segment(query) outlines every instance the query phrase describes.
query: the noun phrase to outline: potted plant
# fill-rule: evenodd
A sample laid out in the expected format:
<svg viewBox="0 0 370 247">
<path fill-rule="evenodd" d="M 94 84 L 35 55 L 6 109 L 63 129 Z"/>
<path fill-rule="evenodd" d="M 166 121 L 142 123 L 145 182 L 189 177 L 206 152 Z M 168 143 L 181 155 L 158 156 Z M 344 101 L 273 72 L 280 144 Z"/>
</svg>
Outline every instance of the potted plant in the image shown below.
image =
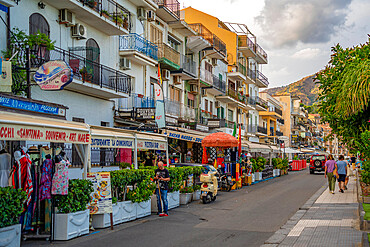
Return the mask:
<svg viewBox="0 0 370 247">
<path fill-rule="evenodd" d="M 54 240 L 68 240 L 79 236 L 84 235 L 89 233 L 89 219 L 90 211 L 87 206 L 91 199 L 90 195 L 93 190 L 93 186 L 91 181 L 87 180 L 79 179 L 73 179 L 69 180 L 68 195 L 59 195 L 54 198 L 56 198 L 57 212 L 55 216 L 54 236 Z"/>
<path fill-rule="evenodd" d="M 120 16 L 116 15 L 114 16 L 113 17 L 113 21 L 117 23 L 116 24 L 120 25 L 118 26 L 123 26 L 123 20 Z"/>
<path fill-rule="evenodd" d="M 84 67 L 79 71 L 81 76 L 82 76 L 82 80 L 85 82 L 91 82 L 92 78 L 92 71 L 88 69 L 85 67 Z"/>
<path fill-rule="evenodd" d="M 182 168 L 180 167 L 176 167 L 170 168 L 170 167 L 166 169 L 168 169 L 170 174 L 169 188 L 169 192 L 167 197 L 168 199 L 168 208 L 170 209 L 175 208 L 180 206 L 180 195 L 179 191 L 182 184 Z"/>
<path fill-rule="evenodd" d="M 180 189 L 180 203 L 181 205 L 185 205 L 191 202 L 194 190 L 192 187 L 185 187 Z"/>
<path fill-rule="evenodd" d="M 198 185 L 194 185 L 193 189 L 194 189 L 193 195 L 193 199 L 194 201 L 199 200 L 200 200 L 201 196 L 201 192 L 200 187 L 202 186 Z"/>
<path fill-rule="evenodd" d="M 149 174 L 141 174 L 140 179 L 143 180 L 135 184 L 135 189 L 129 191 L 127 195 L 127 198 L 136 204 L 136 218 L 140 218 L 151 215 L 151 194 L 152 196 L 155 189 L 155 183 L 154 183 L 150 181 L 151 175 Z M 135 170 L 138 171 L 140 170 Z"/>
<path fill-rule="evenodd" d="M 110 19 L 111 17 L 111 16 L 107 10 L 102 10 L 101 12 L 102 16 L 104 16 L 106 18 Z"/>
<path fill-rule="evenodd" d="M 21 226 L 19 223 L 19 217 L 23 211 L 24 203 L 27 197 L 27 193 L 19 189 L 14 189 L 10 187 L 0 187 L 0 246 L 20 246 L 21 240 Z"/>
</svg>

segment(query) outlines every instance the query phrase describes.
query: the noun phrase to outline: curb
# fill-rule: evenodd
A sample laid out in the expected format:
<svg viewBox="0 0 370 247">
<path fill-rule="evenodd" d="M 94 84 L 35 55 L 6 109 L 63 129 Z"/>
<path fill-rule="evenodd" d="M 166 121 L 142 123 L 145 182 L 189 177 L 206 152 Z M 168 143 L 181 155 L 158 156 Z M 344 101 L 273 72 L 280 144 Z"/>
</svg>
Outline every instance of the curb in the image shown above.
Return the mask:
<svg viewBox="0 0 370 247">
<path fill-rule="evenodd" d="M 365 247 L 369 247 L 369 241 L 368 234 L 367 232 L 363 232 L 362 237 L 362 246 Z"/>
<path fill-rule="evenodd" d="M 277 231 L 268 239 L 264 242 L 265 246 L 276 246 L 282 242 L 283 242 L 285 238 L 286 238 L 290 231 L 299 221 L 306 213 L 315 202 L 320 196 L 327 188 L 329 186 L 325 185 L 320 188 L 319 188 L 315 194 L 310 197 L 302 207 L 300 207 L 298 211 Z"/>
</svg>

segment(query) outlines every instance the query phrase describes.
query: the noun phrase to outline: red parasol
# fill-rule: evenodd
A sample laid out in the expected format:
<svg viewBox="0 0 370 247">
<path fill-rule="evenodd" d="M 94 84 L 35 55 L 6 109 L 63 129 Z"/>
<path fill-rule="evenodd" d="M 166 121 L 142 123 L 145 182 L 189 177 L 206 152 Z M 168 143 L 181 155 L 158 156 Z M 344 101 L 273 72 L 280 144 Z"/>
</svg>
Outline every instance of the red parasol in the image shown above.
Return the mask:
<svg viewBox="0 0 370 247">
<path fill-rule="evenodd" d="M 236 138 L 229 134 L 221 132 L 216 132 L 218 133 L 213 133 L 205 137 L 202 141 L 202 146 L 205 147 L 222 147 L 226 148 L 237 147 L 238 145 L 238 141 Z"/>
<path fill-rule="evenodd" d="M 208 164 L 208 160 L 206 148 L 205 146 L 203 149 L 202 162 L 202 164 Z"/>
</svg>

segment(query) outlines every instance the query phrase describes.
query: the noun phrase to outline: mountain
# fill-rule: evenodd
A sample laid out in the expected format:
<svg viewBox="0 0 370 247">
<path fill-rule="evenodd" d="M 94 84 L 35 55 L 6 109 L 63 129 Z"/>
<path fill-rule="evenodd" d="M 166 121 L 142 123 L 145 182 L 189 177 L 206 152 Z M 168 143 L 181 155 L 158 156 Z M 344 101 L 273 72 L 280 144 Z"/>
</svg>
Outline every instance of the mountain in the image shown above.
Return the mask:
<svg viewBox="0 0 370 247">
<path fill-rule="evenodd" d="M 266 90 L 263 92 L 267 92 L 271 95 L 278 94 L 290 93 L 293 96 L 298 96 L 302 101 L 305 105 L 309 105 L 310 106 L 314 103 L 316 102 L 318 93 L 319 91 L 319 85 L 314 83 L 313 79 L 315 75 L 310 75 L 290 84 L 289 85 L 280 87 L 272 88 Z"/>
</svg>

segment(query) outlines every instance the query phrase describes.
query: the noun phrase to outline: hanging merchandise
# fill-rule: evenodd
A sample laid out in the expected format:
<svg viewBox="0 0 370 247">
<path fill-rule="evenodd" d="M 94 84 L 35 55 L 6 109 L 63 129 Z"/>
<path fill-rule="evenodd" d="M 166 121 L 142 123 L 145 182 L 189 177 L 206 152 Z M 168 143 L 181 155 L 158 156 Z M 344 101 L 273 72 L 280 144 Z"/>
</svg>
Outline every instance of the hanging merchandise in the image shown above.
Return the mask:
<svg viewBox="0 0 370 247">
<path fill-rule="evenodd" d="M 69 161 L 64 159 L 63 156 L 66 154 L 62 151 L 59 155 L 55 157 L 55 172 L 52 181 L 52 195 L 67 195 L 68 193 L 68 181 L 69 177 L 68 172 Z"/>
<path fill-rule="evenodd" d="M 11 156 L 9 153 L 8 154 L 4 148 L 1 148 L 0 153 L 0 187 L 4 187 L 8 186 L 8 179 L 10 174 L 11 162 Z"/>
<path fill-rule="evenodd" d="M 47 199 L 51 199 L 51 195 L 52 177 L 52 169 L 53 164 L 51 158 L 52 157 L 48 154 L 44 157 L 46 158 L 43 163 L 41 169 L 40 191 L 40 201 Z"/>
<path fill-rule="evenodd" d="M 13 173 L 13 183 L 12 181 L 13 188 L 20 188 L 27 193 L 27 199 L 26 204 L 27 208 L 30 203 L 33 190 L 32 178 L 31 173 L 31 164 L 32 164 L 28 154 L 26 153 L 27 149 L 23 148 L 19 151 L 15 151 L 14 155 L 16 162 L 16 166 Z"/>
</svg>

